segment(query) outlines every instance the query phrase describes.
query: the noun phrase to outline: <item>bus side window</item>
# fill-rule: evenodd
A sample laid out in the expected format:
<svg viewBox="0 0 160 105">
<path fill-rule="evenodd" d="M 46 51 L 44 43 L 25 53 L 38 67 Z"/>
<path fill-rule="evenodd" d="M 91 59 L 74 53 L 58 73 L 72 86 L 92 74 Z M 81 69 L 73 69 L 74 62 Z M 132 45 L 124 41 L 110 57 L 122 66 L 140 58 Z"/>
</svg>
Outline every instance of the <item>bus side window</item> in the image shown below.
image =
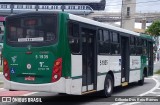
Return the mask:
<svg viewBox="0 0 160 105">
<path fill-rule="evenodd" d="M 140 38 L 136 38 L 136 42 L 138 42 L 136 45 L 136 55 L 142 55 L 142 51 L 143 53 L 142 48 L 142 39 Z"/>
<path fill-rule="evenodd" d="M 130 55 L 136 55 L 135 42 L 135 37 L 131 36 L 130 39 Z"/>
<path fill-rule="evenodd" d="M 79 30 L 79 25 L 75 23 L 69 22 L 69 28 L 68 26 L 69 34 L 69 41 L 70 49 L 73 54 L 79 54 L 80 52 L 80 43 Z"/>
<path fill-rule="evenodd" d="M 99 41 L 103 41 L 103 30 L 99 30 L 98 33 L 99 31 L 98 37 L 99 35 L 98 39 L 99 37 Z"/>
<path fill-rule="evenodd" d="M 119 34 L 115 32 L 110 33 L 113 35 L 111 35 L 112 39 L 111 44 L 112 42 L 111 46 L 112 50 L 111 48 L 111 53 L 114 54 L 118 55 L 119 53 L 120 55 L 120 47 L 119 38 Z"/>
<path fill-rule="evenodd" d="M 109 31 L 105 30 L 103 31 L 104 41 L 109 41 Z"/>
<path fill-rule="evenodd" d="M 101 54 L 110 54 L 110 46 L 109 39 L 109 35 L 108 31 L 104 30 L 99 30 L 99 35 L 98 33 L 99 38 L 98 43 L 98 53 Z"/>
<path fill-rule="evenodd" d="M 142 51 L 143 55 L 147 55 L 147 40 L 143 39 L 142 42 L 143 40 L 142 44 L 143 43 L 142 47 L 143 46 L 142 50 L 143 48 L 143 53 Z"/>
</svg>

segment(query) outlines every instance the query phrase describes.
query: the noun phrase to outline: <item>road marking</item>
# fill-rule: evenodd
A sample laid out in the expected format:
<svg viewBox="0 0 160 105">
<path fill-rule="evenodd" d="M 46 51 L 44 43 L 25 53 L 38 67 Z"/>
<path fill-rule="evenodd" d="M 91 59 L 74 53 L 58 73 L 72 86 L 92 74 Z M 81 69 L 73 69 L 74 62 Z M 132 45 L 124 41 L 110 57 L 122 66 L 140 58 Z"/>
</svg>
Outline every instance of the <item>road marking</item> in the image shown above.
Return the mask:
<svg viewBox="0 0 160 105">
<path fill-rule="evenodd" d="M 2 91 L 4 92 L 0 92 L 0 96 L 22 96 L 24 94 L 31 93 L 28 91 Z"/>
<path fill-rule="evenodd" d="M 141 103 L 139 102 L 135 102 L 131 103 L 123 104 L 124 105 L 131 105 Z"/>
<path fill-rule="evenodd" d="M 21 96 L 29 96 L 37 93 L 39 92 L 30 92 L 32 93 L 28 93 Z"/>
<path fill-rule="evenodd" d="M 157 89 L 160 85 L 159 81 L 157 79 L 153 78 L 152 79 L 157 82 L 156 83 L 155 87 L 148 91 L 139 95 L 139 96 L 143 96 L 150 93 L 154 93 L 152 92 Z M 137 104 L 142 102 L 134 102 L 126 104 L 127 105 L 132 105 Z"/>
<path fill-rule="evenodd" d="M 0 90 L 3 90 L 5 88 L 0 88 Z"/>
<path fill-rule="evenodd" d="M 5 91 L 8 89 L 0 88 L 0 92 Z"/>
<path fill-rule="evenodd" d="M 20 96 L 27 96 L 38 93 L 38 92 L 31 92 L 29 93 L 27 91 L 24 91 L 25 94 L 24 95 L 20 95 Z M 10 94 L 8 92 L 11 92 L 11 93 L 16 92 L 16 95 L 19 92 L 23 94 L 23 91 L 8 91 L 8 90 L 6 91 L 7 92 L 7 94 Z M 4 90 L 5 91 L 6 89 L 5 88 L 0 88 L 0 91 L 3 92 L 3 91 L 1 91 L 1 90 Z M 0 93 L 0 97 L 2 93 Z M 27 93 L 26 92 L 27 92 Z M 6 93 L 5 93 L 6 94 Z"/>
<path fill-rule="evenodd" d="M 119 105 L 124 103 L 126 102 L 119 102 L 111 104 L 112 105 Z"/>
<path fill-rule="evenodd" d="M 0 88 L 0 90 L 6 90 L 8 89 L 2 88 Z"/>
<path fill-rule="evenodd" d="M 160 92 L 150 92 L 153 94 L 160 94 Z"/>
<path fill-rule="evenodd" d="M 157 78 L 160 76 L 157 75 L 155 75 L 151 77 Z"/>
<path fill-rule="evenodd" d="M 156 83 L 156 85 L 150 90 L 146 92 L 139 95 L 137 96 L 143 96 L 154 91 L 155 89 L 159 88 L 160 84 L 158 80 L 154 78 L 145 78 L 148 79 L 153 79 Z M 141 103 L 139 102 L 135 102 L 124 104 L 126 102 L 116 102 L 118 103 L 114 103 L 110 105 L 121 105 L 119 104 L 127 105 L 131 105 Z"/>
<path fill-rule="evenodd" d="M 153 79 L 151 78 L 145 78 L 145 79 L 149 80 L 147 79 Z"/>
<path fill-rule="evenodd" d="M 139 95 L 139 96 L 143 96 L 147 94 L 152 92 L 158 88 L 159 88 L 160 84 L 158 80 L 154 78 L 150 78 L 153 79 L 156 83 L 155 87 L 154 87 L 150 90 L 146 92 Z"/>
</svg>

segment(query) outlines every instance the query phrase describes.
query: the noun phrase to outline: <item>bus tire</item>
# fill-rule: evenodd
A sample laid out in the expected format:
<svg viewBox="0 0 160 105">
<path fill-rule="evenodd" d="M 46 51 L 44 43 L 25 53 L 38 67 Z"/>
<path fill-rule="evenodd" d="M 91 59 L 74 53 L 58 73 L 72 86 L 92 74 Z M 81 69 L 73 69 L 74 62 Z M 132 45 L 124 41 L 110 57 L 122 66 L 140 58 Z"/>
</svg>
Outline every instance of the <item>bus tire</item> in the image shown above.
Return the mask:
<svg viewBox="0 0 160 105">
<path fill-rule="evenodd" d="M 103 93 L 104 97 L 110 97 L 113 91 L 113 79 L 111 75 L 107 75 L 105 79 L 104 88 Z"/>
<path fill-rule="evenodd" d="M 138 81 L 138 83 L 141 87 L 144 83 L 144 75 L 143 73 L 142 79 Z"/>
</svg>

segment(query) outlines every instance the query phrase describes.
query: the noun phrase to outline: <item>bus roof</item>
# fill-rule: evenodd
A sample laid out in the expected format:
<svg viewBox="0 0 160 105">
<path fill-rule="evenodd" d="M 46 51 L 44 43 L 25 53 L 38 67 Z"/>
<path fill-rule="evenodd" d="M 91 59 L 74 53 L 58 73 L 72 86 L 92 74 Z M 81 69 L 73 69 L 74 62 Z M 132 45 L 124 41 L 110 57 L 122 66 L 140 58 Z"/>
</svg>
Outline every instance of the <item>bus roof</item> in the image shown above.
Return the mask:
<svg viewBox="0 0 160 105">
<path fill-rule="evenodd" d="M 73 20 L 85 23 L 98 26 L 101 27 L 106 28 L 117 31 L 130 34 L 138 36 L 140 36 L 140 34 L 135 32 L 124 29 L 117 27 L 107 24 L 96 21 L 82 17 L 71 14 L 69 14 L 69 18 L 72 20 Z"/>
<path fill-rule="evenodd" d="M 141 32 L 140 36 L 143 38 L 145 38 L 155 43 L 154 39 L 152 38 L 154 37 L 148 34 L 142 34 Z"/>
<path fill-rule="evenodd" d="M 145 38 L 152 39 L 153 37 L 152 36 L 147 34 L 142 34 L 142 33 L 139 35 Z"/>
</svg>

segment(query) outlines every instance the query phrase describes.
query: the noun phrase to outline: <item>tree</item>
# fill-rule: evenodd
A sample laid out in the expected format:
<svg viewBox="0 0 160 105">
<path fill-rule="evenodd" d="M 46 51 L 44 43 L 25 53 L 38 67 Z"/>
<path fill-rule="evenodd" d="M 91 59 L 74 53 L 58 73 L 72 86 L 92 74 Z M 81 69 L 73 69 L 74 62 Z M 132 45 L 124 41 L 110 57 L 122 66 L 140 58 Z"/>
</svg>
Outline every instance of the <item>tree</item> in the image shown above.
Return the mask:
<svg viewBox="0 0 160 105">
<path fill-rule="evenodd" d="M 147 28 L 145 32 L 148 34 L 149 34 L 153 36 L 155 41 L 154 48 L 155 54 L 154 52 L 154 56 L 156 59 L 156 54 L 158 50 L 159 40 L 158 41 L 158 36 L 160 36 L 160 20 L 157 20 L 153 22 L 148 28 L 148 30 Z"/>
<path fill-rule="evenodd" d="M 149 29 L 146 29 L 145 33 L 146 31 L 146 33 L 151 35 L 155 37 L 160 36 L 160 20 L 157 20 L 153 22 L 148 28 Z"/>
</svg>

